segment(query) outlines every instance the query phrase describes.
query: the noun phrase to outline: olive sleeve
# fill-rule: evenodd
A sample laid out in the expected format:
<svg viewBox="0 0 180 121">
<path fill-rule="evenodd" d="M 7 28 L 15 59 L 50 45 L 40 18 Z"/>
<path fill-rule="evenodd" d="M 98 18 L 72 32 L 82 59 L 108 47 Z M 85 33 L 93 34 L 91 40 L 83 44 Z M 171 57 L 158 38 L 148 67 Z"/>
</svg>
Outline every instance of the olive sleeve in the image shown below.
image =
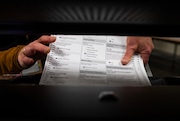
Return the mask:
<svg viewBox="0 0 180 121">
<path fill-rule="evenodd" d="M 0 51 L 0 75 L 14 73 L 19 73 L 24 69 L 19 65 L 18 60 L 18 54 L 20 50 L 25 46 L 23 45 L 18 45 L 18 46 L 10 48 L 10 49 L 4 51 Z"/>
</svg>

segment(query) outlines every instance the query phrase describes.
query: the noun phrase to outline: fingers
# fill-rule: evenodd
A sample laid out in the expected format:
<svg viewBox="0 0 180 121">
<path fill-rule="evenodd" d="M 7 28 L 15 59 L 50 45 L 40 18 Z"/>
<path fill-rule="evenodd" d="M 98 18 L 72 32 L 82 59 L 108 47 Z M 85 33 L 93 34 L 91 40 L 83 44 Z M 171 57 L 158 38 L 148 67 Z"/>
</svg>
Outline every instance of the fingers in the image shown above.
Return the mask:
<svg viewBox="0 0 180 121">
<path fill-rule="evenodd" d="M 141 56 L 143 60 L 144 65 L 145 64 L 148 64 L 149 59 L 150 55 L 151 54 L 143 53 L 142 52 Z"/>
<path fill-rule="evenodd" d="M 35 60 L 34 59 L 27 56 L 26 55 L 27 53 L 25 52 L 29 52 L 24 48 L 19 52 L 18 56 L 18 60 L 19 64 L 22 68 L 27 68 L 35 63 Z"/>
<path fill-rule="evenodd" d="M 134 49 L 128 47 L 126 51 L 124 56 L 121 61 L 122 65 L 125 65 L 129 63 L 135 51 Z M 129 48 L 129 49 L 128 50 L 128 48 Z"/>
<path fill-rule="evenodd" d="M 37 53 L 39 53 L 46 54 L 50 52 L 50 48 L 47 46 L 45 45 L 53 42 L 57 39 L 56 38 L 51 36 L 44 35 L 42 36 L 38 39 L 32 42 L 25 47 L 23 52 L 25 53 L 23 54 L 29 57 L 30 57 L 36 54 Z"/>
<path fill-rule="evenodd" d="M 144 47 L 147 48 L 139 52 L 139 53 L 141 56 L 143 60 L 144 64 L 148 64 L 149 58 L 153 49 L 153 46 L 149 45 Z"/>
<path fill-rule="evenodd" d="M 36 54 L 38 53 L 45 54 L 49 53 L 50 52 L 50 48 L 47 46 L 37 42 L 34 42 L 30 44 L 25 47 L 24 46 L 23 53 L 24 55 L 28 57 L 32 57 Z"/>
<path fill-rule="evenodd" d="M 36 53 L 37 52 L 30 47 L 27 46 L 23 48 L 22 52 L 24 55 L 25 56 L 30 57 Z"/>
<path fill-rule="evenodd" d="M 51 36 L 44 35 L 42 36 L 38 39 L 30 43 L 21 50 L 18 56 L 18 61 L 21 67 L 25 68 L 29 67 L 35 63 L 38 59 L 42 59 L 44 55 L 45 55 L 50 52 L 50 47 L 49 47 L 46 45 L 44 44 L 48 44 L 53 42 L 57 39 L 56 38 Z"/>
<path fill-rule="evenodd" d="M 136 51 L 138 47 L 138 43 L 136 41 L 132 41 L 132 39 L 131 38 L 127 38 L 126 52 L 125 52 L 124 56 L 121 60 L 122 65 L 125 65 L 129 63 L 133 55 Z"/>
<path fill-rule="evenodd" d="M 54 42 L 56 39 L 56 37 L 45 35 L 42 36 L 38 39 L 34 42 L 36 42 L 44 44 L 48 44 Z"/>
</svg>

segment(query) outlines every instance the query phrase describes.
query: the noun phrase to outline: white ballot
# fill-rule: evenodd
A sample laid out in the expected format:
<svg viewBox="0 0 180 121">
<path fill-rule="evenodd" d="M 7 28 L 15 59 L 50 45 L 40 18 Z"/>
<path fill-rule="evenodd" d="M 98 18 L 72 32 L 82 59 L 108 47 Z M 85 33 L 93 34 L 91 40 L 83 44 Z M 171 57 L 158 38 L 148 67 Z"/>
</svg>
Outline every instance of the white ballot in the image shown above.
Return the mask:
<svg viewBox="0 0 180 121">
<path fill-rule="evenodd" d="M 144 66 L 143 61 L 139 54 L 135 54 L 131 60 L 127 65 L 122 65 L 121 60 L 124 55 L 126 47 L 126 36 L 90 35 L 51 35 L 56 37 L 56 41 L 50 44 L 51 51 L 47 55 L 42 75 L 40 81 L 39 85 L 68 85 L 81 86 L 79 85 L 86 86 L 151 86 L 151 84 L 147 74 Z"/>
</svg>

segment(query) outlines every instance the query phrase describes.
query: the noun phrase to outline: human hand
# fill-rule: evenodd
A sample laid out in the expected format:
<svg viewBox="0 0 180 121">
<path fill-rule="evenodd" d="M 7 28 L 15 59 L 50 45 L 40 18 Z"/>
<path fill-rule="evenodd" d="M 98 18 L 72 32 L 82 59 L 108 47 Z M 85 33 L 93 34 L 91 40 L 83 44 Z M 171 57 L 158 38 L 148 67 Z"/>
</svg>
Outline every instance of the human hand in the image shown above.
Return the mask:
<svg viewBox="0 0 180 121">
<path fill-rule="evenodd" d="M 134 53 L 139 53 L 141 56 L 143 60 L 144 64 L 147 64 L 149 60 L 150 55 L 153 49 L 154 49 L 154 45 L 152 41 L 152 38 L 150 37 L 142 37 L 128 36 L 127 38 L 127 42 L 126 51 L 124 56 L 121 61 L 122 64 L 124 65 L 128 64 L 132 57 Z"/>
<path fill-rule="evenodd" d="M 45 35 L 44 35 L 42 36 L 36 40 L 30 43 L 24 47 L 22 49 L 19 53 L 18 56 L 18 61 L 21 67 L 23 68 L 27 68 L 33 65 L 36 61 L 45 57 L 45 55 L 49 53 L 51 48 L 46 45 L 53 42 L 57 39 L 56 38 L 51 36 Z"/>
</svg>

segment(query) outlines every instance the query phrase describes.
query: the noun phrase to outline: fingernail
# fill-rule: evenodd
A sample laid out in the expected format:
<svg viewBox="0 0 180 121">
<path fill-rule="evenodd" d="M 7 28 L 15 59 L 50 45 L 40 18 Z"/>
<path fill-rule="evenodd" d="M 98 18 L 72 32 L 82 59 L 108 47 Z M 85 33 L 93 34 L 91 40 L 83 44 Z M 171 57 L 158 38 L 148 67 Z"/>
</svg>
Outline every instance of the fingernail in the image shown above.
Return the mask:
<svg viewBox="0 0 180 121">
<path fill-rule="evenodd" d="M 26 52 L 25 46 L 22 51 L 22 52 L 25 56 L 25 50 Z"/>
<path fill-rule="evenodd" d="M 51 40 L 54 41 L 56 40 L 56 37 L 51 37 Z"/>
<path fill-rule="evenodd" d="M 124 66 L 125 65 L 127 64 L 127 59 L 122 59 L 121 62 Z"/>
<path fill-rule="evenodd" d="M 50 49 L 47 49 L 45 53 L 48 54 L 50 51 Z"/>
</svg>

